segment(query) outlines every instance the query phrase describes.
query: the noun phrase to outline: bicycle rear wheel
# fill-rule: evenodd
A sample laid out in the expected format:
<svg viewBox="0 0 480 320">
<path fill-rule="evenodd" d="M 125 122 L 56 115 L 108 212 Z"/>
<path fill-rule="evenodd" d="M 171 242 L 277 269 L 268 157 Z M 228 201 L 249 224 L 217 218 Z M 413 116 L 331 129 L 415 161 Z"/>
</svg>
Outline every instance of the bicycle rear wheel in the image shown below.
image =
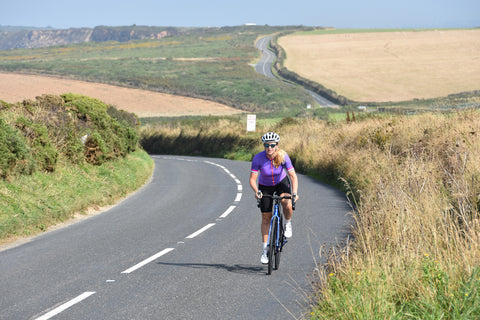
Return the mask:
<svg viewBox="0 0 480 320">
<path fill-rule="evenodd" d="M 272 270 L 275 266 L 275 262 L 276 256 L 275 252 L 276 250 L 276 244 L 275 246 L 277 235 L 278 230 L 277 227 L 277 219 L 278 218 L 274 217 L 271 226 L 270 234 L 269 234 L 268 255 L 267 275 L 270 275 Z"/>
</svg>

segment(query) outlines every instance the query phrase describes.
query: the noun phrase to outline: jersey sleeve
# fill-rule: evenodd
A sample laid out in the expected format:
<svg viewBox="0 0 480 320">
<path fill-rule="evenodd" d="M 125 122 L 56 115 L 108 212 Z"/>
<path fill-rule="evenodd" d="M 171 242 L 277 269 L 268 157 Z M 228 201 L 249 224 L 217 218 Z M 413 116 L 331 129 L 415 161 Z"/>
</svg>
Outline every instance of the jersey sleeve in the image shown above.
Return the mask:
<svg viewBox="0 0 480 320">
<path fill-rule="evenodd" d="M 258 155 L 255 155 L 253 159 L 252 158 L 251 171 L 253 173 L 259 174 L 258 173 L 260 169 L 260 165 L 258 159 Z"/>
</svg>

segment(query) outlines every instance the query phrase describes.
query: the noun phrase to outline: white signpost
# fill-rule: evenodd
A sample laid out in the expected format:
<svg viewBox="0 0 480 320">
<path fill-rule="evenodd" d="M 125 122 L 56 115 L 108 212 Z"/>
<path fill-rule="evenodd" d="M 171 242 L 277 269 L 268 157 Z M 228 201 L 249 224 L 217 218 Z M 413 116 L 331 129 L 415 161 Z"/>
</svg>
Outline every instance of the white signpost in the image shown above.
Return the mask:
<svg viewBox="0 0 480 320">
<path fill-rule="evenodd" d="M 247 115 L 247 132 L 255 132 L 256 128 L 256 115 Z"/>
</svg>

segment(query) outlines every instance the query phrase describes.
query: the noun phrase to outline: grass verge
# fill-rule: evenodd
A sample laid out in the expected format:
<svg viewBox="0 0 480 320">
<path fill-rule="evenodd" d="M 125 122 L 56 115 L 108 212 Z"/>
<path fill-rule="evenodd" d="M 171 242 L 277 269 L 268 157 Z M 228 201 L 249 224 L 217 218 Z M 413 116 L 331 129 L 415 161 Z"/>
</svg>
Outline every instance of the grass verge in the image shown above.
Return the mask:
<svg viewBox="0 0 480 320">
<path fill-rule="evenodd" d="M 18 237 L 29 236 L 47 230 L 49 226 L 65 221 L 78 213 L 85 213 L 87 209 L 112 204 L 129 193 L 139 188 L 149 180 L 153 170 L 153 161 L 145 151 L 138 150 L 124 157 L 97 165 L 84 163 L 80 165 L 61 165 L 53 172 L 36 172 L 31 175 L 23 175 L 12 181 L 0 181 L 0 201 L 2 208 L 0 215 L 0 244 L 11 241 Z"/>
<path fill-rule="evenodd" d="M 259 128 L 256 134 L 247 134 L 241 125 L 226 121 L 213 124 L 206 121 L 181 125 L 177 123 L 151 129 L 148 137 L 166 138 L 170 141 L 181 138 L 182 144 L 171 144 L 171 148 L 188 146 L 202 155 L 202 148 L 194 149 L 199 138 L 211 145 L 220 145 L 230 140 L 224 137 L 237 135 L 233 148 L 216 155 L 235 158 L 238 153 L 245 159 L 259 151 L 259 138 L 264 131 L 273 130 L 281 135 L 281 147 L 288 152 L 295 164 L 296 170 L 339 185 L 346 191 L 355 209 L 352 213 L 355 221 L 352 231 L 353 240 L 343 247 L 333 248 L 326 257 L 328 261 L 317 273 L 318 286 L 311 313 L 311 319 L 480 319 L 480 138 L 480 113 L 470 110 L 451 114 L 429 113 L 412 116 L 380 116 L 358 117 L 358 121 L 330 121 L 288 118 L 269 126 Z M 182 149 L 180 153 L 187 153 L 189 149 Z"/>
</svg>

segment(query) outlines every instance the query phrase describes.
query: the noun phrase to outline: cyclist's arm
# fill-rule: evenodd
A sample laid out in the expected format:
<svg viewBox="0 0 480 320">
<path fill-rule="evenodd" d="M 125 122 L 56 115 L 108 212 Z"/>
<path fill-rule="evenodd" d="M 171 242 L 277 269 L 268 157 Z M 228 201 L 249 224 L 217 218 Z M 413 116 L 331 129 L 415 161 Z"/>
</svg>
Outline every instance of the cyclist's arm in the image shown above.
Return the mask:
<svg viewBox="0 0 480 320">
<path fill-rule="evenodd" d="M 295 195 L 296 193 L 296 197 L 295 201 L 299 200 L 298 199 L 298 181 L 297 176 L 295 172 L 295 170 L 291 170 L 287 172 L 289 173 L 290 180 L 292 184 L 292 191 Z"/>
<path fill-rule="evenodd" d="M 258 192 L 257 180 L 258 172 L 251 172 L 250 176 L 250 180 L 249 180 L 251 188 L 252 188 L 256 196 Z"/>
</svg>

